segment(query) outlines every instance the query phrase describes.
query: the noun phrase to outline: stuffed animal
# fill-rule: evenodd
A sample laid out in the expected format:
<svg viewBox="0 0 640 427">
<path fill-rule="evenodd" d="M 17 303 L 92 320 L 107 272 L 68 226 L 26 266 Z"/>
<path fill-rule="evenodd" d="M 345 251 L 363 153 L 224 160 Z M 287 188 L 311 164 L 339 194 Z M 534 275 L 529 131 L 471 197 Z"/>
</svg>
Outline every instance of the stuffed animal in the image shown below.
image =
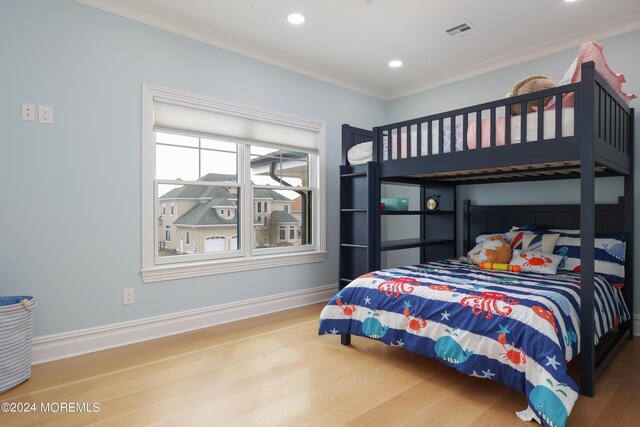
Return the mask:
<svg viewBox="0 0 640 427">
<path fill-rule="evenodd" d="M 518 96 L 556 87 L 557 85 L 551 80 L 548 77 L 540 75 L 536 75 L 534 76 L 530 76 L 519 81 L 514 87 L 511 96 Z M 513 116 L 521 114 L 521 103 L 511 105 L 511 115 Z M 538 100 L 533 100 L 527 102 L 527 113 L 535 111 L 535 106 L 536 108 Z M 544 98 L 544 105 L 546 106 L 553 97 L 549 96 Z"/>
<path fill-rule="evenodd" d="M 502 236 L 492 236 L 477 245 L 469 252 L 468 256 L 474 263 L 479 264 L 480 262 L 509 264 L 512 256 L 512 247 L 508 244 Z"/>
</svg>

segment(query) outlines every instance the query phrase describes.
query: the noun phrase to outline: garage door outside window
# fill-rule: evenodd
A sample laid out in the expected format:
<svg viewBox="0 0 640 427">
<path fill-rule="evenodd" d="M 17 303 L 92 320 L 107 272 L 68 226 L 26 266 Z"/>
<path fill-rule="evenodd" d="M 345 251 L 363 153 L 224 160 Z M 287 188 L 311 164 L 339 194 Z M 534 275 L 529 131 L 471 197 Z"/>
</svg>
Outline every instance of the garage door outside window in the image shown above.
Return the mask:
<svg viewBox="0 0 640 427">
<path fill-rule="evenodd" d="M 205 252 L 210 252 L 223 251 L 226 249 L 225 244 L 226 240 L 224 236 L 211 236 L 206 238 L 205 239 Z"/>
</svg>

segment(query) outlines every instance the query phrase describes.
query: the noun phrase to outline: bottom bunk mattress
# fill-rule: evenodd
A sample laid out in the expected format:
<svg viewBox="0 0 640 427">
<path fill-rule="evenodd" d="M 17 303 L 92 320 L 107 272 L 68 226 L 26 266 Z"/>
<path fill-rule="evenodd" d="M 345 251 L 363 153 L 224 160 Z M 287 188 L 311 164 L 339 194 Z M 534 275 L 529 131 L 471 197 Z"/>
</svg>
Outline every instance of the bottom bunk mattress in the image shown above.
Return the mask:
<svg viewBox="0 0 640 427">
<path fill-rule="evenodd" d="M 525 394 L 529 407 L 518 415 L 524 419 L 534 419 L 549 426 L 563 426 L 578 396 L 578 387 L 568 374 L 566 365 L 578 352 L 580 344 L 580 275 L 573 273 L 552 275 L 501 272 L 481 270 L 464 260 L 448 260 L 426 264 L 382 270 L 363 275 L 352 282 L 335 296 L 321 312 L 319 334 L 354 334 L 368 337 L 390 345 L 402 347 L 410 352 L 437 359 L 463 373 L 500 382 Z M 597 339 L 630 317 L 620 291 L 612 286 L 604 277 L 595 276 L 595 334 Z"/>
</svg>

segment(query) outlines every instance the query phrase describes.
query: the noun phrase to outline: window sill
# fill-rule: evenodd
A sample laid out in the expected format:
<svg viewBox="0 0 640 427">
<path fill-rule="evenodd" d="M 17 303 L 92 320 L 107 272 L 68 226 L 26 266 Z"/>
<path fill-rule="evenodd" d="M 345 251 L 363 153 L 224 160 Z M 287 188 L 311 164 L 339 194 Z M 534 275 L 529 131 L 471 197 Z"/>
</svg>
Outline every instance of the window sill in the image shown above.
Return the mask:
<svg viewBox="0 0 640 427">
<path fill-rule="evenodd" d="M 157 266 L 142 269 L 141 272 L 143 283 L 150 283 L 171 280 L 189 278 L 258 269 L 269 268 L 307 263 L 322 262 L 326 260 L 326 251 L 316 251 L 312 252 L 290 253 L 247 258 L 241 258 L 227 259 L 212 261 L 174 264 Z"/>
</svg>

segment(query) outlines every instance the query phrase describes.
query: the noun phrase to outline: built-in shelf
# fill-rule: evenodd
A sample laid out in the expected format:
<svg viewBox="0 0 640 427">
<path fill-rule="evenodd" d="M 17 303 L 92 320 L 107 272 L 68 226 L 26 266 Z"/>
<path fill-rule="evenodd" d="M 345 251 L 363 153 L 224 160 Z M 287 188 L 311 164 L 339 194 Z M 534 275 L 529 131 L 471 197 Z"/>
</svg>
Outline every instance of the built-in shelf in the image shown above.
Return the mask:
<svg viewBox="0 0 640 427">
<path fill-rule="evenodd" d="M 421 239 L 417 238 L 413 238 L 411 239 L 406 239 L 394 240 L 382 242 L 381 246 L 381 250 L 384 251 L 404 249 L 431 246 L 454 243 L 454 239 L 434 238 Z"/>
<path fill-rule="evenodd" d="M 428 210 L 423 212 L 428 215 L 449 215 L 454 214 L 454 211 L 452 210 L 442 210 L 430 211 Z"/>
<path fill-rule="evenodd" d="M 343 247 L 361 248 L 367 248 L 367 245 L 360 244 L 342 243 L 341 242 L 340 246 Z"/>
<path fill-rule="evenodd" d="M 365 176 L 368 174 L 365 172 L 356 172 L 352 173 L 348 173 L 342 174 L 340 176 L 343 178 L 350 177 L 354 177 Z"/>
<path fill-rule="evenodd" d="M 442 211 L 420 210 L 396 211 L 387 211 L 383 210 L 380 215 L 450 215 L 454 213 L 454 211 Z"/>
</svg>

